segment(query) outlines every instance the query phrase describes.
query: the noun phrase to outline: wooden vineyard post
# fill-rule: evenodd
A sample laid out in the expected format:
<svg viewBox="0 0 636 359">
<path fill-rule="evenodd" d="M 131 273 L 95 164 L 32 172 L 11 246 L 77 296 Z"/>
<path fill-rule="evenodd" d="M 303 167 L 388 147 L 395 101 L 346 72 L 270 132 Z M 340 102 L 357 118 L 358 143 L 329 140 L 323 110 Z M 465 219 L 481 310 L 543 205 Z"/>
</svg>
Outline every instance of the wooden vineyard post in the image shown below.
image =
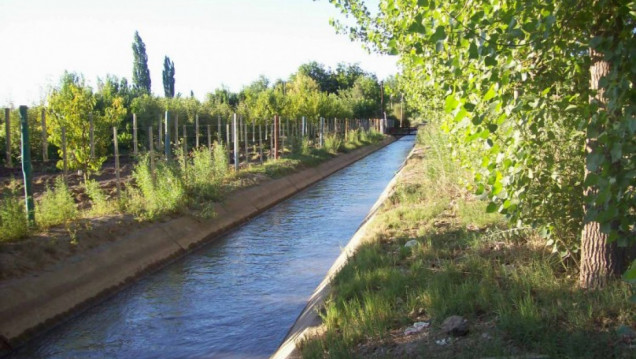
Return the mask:
<svg viewBox="0 0 636 359">
<path fill-rule="evenodd" d="M 92 161 L 95 157 L 95 153 L 94 134 L 94 127 L 93 114 L 89 113 L 89 131 L 90 151 L 90 158 Z"/>
<path fill-rule="evenodd" d="M 325 122 L 323 117 L 320 118 L 320 123 L 319 142 L 320 148 L 323 148 L 324 146 L 324 128 Z"/>
<path fill-rule="evenodd" d="M 151 125 L 148 129 L 149 137 L 149 156 L 151 172 L 152 180 L 153 180 L 153 184 L 155 184 L 155 166 L 154 149 L 154 145 L 152 127 Z"/>
<path fill-rule="evenodd" d="M 28 226 L 32 227 L 35 223 L 35 214 L 32 184 L 32 171 L 28 123 L 27 112 L 27 106 L 20 106 L 19 108 L 21 133 L 21 156 L 25 195 L 25 206 L 27 213 Z"/>
<path fill-rule="evenodd" d="M 228 158 L 228 163 L 232 162 L 231 161 L 230 138 L 230 128 L 229 121 L 226 121 L 226 141 L 225 145 Z"/>
<path fill-rule="evenodd" d="M 195 115 L 195 148 L 198 148 L 199 146 L 199 119 L 198 115 L 199 114 Z M 184 136 L 185 138 L 185 135 Z"/>
<path fill-rule="evenodd" d="M 43 108 L 41 112 L 41 116 L 42 138 L 42 156 L 43 162 L 48 162 L 48 142 L 46 126 L 46 120 L 45 109 Z"/>
<path fill-rule="evenodd" d="M 279 134 L 279 116 L 275 114 L 274 118 L 273 135 L 274 133 L 273 139 L 274 159 L 278 159 L 279 158 L 278 154 L 278 150 Z"/>
<path fill-rule="evenodd" d="M 263 161 L 263 143 L 262 130 L 262 126 L 259 122 L 259 127 L 258 125 L 259 131 L 259 154 L 260 162 L 262 165 Z"/>
<path fill-rule="evenodd" d="M 233 132 L 233 136 L 234 162 L 234 168 L 238 173 L 239 167 L 239 140 L 238 125 L 238 121 L 236 113 L 234 113 L 233 120 L 233 124 L 232 128 Z"/>
<path fill-rule="evenodd" d="M 247 122 L 246 120 L 243 124 L 244 128 L 244 140 L 245 158 L 245 162 L 248 163 L 249 163 L 249 159 L 248 140 L 248 133 L 247 131 L 248 127 Z"/>
<path fill-rule="evenodd" d="M 208 124 L 207 127 L 207 139 L 208 147 L 211 151 L 212 148 L 211 135 L 211 125 Z"/>
<path fill-rule="evenodd" d="M 137 123 L 137 118 L 135 113 L 133 113 L 133 153 L 136 158 L 138 155 L 138 142 Z"/>
<path fill-rule="evenodd" d="M 167 110 L 165 113 L 165 126 L 164 147 L 164 151 L 165 159 L 168 160 L 170 159 L 170 145 L 169 124 L 169 113 Z"/>
<path fill-rule="evenodd" d="M 186 183 L 187 183 L 188 178 L 187 173 L 188 173 L 187 168 L 188 150 L 187 143 L 187 137 L 186 126 L 185 123 L 182 127 L 183 133 L 183 157 L 184 175 Z"/>
<path fill-rule="evenodd" d="M 179 121 L 178 112 L 174 117 L 174 142 L 175 146 L 177 145 L 179 134 L 179 126 L 178 128 Z M 166 134 L 167 136 L 168 132 L 166 129 Z M 177 148 L 176 146 L 175 148 Z"/>
<path fill-rule="evenodd" d="M 68 166 L 67 159 L 66 136 L 65 126 L 62 126 L 61 129 L 62 150 L 63 154 L 63 172 L 64 180 L 66 183 Z"/>
<path fill-rule="evenodd" d="M 115 167 L 116 179 L 117 197 L 120 198 L 121 191 L 120 174 L 119 156 L 118 147 L 117 133 L 117 129 L 114 125 L 113 130 L 113 141 L 114 147 Z"/>
<path fill-rule="evenodd" d="M 11 148 L 11 144 L 10 121 L 10 110 L 9 108 L 5 108 L 5 127 L 6 153 L 6 157 L 5 166 L 9 168 L 12 167 Z"/>
<path fill-rule="evenodd" d="M 163 137 L 163 124 L 162 122 L 163 120 L 161 116 L 159 117 L 158 130 L 158 151 L 160 151 L 162 145 Z"/>
</svg>

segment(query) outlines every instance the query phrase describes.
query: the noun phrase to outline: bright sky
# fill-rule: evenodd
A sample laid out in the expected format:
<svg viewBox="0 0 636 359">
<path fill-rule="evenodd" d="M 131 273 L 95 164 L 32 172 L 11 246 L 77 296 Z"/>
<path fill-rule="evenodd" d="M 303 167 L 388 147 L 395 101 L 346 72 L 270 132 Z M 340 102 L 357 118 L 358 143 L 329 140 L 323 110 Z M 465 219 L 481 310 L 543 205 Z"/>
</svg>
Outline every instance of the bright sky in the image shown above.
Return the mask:
<svg viewBox="0 0 636 359">
<path fill-rule="evenodd" d="M 366 53 L 359 43 L 352 43 L 346 35 L 337 35 L 329 23 L 329 17 L 338 17 L 338 11 L 325 0 L 102 0 L 0 0 L 0 106 L 38 104 L 45 98 L 49 88 L 56 85 L 65 70 L 83 74 L 88 83 L 95 88 L 97 78 L 110 74 L 126 78 L 132 83 L 132 46 L 134 31 L 138 30 L 146 46 L 153 93 L 163 96 L 162 73 L 164 56 L 168 55 L 175 64 L 176 91 L 188 96 L 191 89 L 199 99 L 224 84 L 235 92 L 263 75 L 273 81 L 279 78 L 285 79 L 302 64 L 314 60 L 334 69 L 338 62 L 357 63 L 365 70 L 374 73 L 381 79 L 397 72 L 396 58 Z"/>
</svg>

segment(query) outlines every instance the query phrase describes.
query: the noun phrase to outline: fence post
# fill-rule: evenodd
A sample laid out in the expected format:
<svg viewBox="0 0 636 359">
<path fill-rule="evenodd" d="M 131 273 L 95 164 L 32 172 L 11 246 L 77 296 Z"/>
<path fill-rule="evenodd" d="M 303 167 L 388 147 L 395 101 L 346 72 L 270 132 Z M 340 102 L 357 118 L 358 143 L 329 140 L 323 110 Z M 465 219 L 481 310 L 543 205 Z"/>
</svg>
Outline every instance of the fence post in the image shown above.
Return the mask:
<svg viewBox="0 0 636 359">
<path fill-rule="evenodd" d="M 170 145 L 169 124 L 169 111 L 165 111 L 165 126 L 164 147 L 164 151 L 165 159 L 168 160 L 170 159 Z"/>
<path fill-rule="evenodd" d="M 320 148 L 323 148 L 324 146 L 324 128 L 325 122 L 323 117 L 321 117 L 320 120 L 320 125 L 319 140 Z"/>
<path fill-rule="evenodd" d="M 133 152 L 134 156 L 137 156 L 138 154 L 138 142 L 137 123 L 137 118 L 135 113 L 133 113 Z"/>
<path fill-rule="evenodd" d="M 152 126 L 149 126 L 148 132 L 149 134 L 149 156 L 151 171 L 151 173 L 153 184 L 155 184 L 155 167 L 154 148 L 154 144 L 153 137 Z"/>
<path fill-rule="evenodd" d="M 301 130 L 301 137 L 305 137 L 307 129 L 306 128 L 306 117 L 304 116 L 302 117 Z"/>
<path fill-rule="evenodd" d="M 65 128 L 63 125 L 61 128 L 62 152 L 63 150 L 63 173 L 65 182 L 66 182 L 67 176 L 67 172 L 68 168 L 67 163 L 67 159 L 66 138 L 66 133 Z"/>
<path fill-rule="evenodd" d="M 223 136 L 222 135 L 222 129 L 221 124 L 222 126 L 221 119 L 220 115 L 221 114 L 217 115 L 217 139 L 218 143 L 221 143 L 222 141 Z"/>
<path fill-rule="evenodd" d="M 228 160 L 228 164 L 231 160 L 230 139 L 230 126 L 229 121 L 226 121 L 226 140 L 225 147 L 227 152 Z"/>
<path fill-rule="evenodd" d="M 258 125 L 259 131 L 259 154 L 260 162 L 262 165 L 263 161 L 263 143 L 262 130 L 262 126 L 259 122 L 259 127 Z"/>
<path fill-rule="evenodd" d="M 176 145 L 178 141 L 179 133 L 179 129 L 178 125 L 179 121 L 178 113 L 176 113 L 174 117 L 174 144 Z M 166 131 L 166 135 L 168 133 L 167 129 Z"/>
<path fill-rule="evenodd" d="M 94 125 L 93 116 L 92 112 L 88 114 L 89 118 L 89 131 L 90 151 L 90 158 L 91 160 L 95 158 L 94 134 Z"/>
<path fill-rule="evenodd" d="M 20 106 L 19 108 L 21 128 L 21 151 L 22 165 L 25 193 L 25 202 L 27 214 L 28 225 L 32 226 L 35 224 L 34 207 L 32 183 L 32 174 L 31 159 L 28 124 L 27 110 L 27 106 Z"/>
<path fill-rule="evenodd" d="M 211 135 L 211 127 L 208 123 L 207 128 L 207 139 L 208 147 L 211 151 L 212 148 Z"/>
<path fill-rule="evenodd" d="M 158 130 L 158 150 L 160 151 L 162 145 L 163 137 L 163 120 L 161 116 L 159 117 Z"/>
<path fill-rule="evenodd" d="M 199 146 L 199 119 L 198 115 L 199 114 L 195 115 L 195 148 L 198 148 Z"/>
<path fill-rule="evenodd" d="M 114 146 L 115 168 L 116 178 L 117 196 L 119 199 L 121 191 L 120 176 L 119 155 L 118 149 L 117 130 L 117 129 L 114 125 L 113 130 L 113 142 Z"/>
<path fill-rule="evenodd" d="M 235 171 L 239 171 L 239 147 L 238 126 L 238 121 L 236 113 L 234 113 L 233 120 L 233 135 L 234 163 L 234 167 Z"/>
<path fill-rule="evenodd" d="M 184 151 L 184 159 L 186 155 L 187 156 L 188 151 L 187 142 L 187 138 L 186 125 L 183 125 L 182 127 L 183 133 Z"/>
<path fill-rule="evenodd" d="M 48 141 L 47 137 L 46 124 L 45 110 L 46 109 L 42 108 L 41 115 L 42 137 L 42 156 L 43 162 L 48 162 Z"/>
<path fill-rule="evenodd" d="M 248 135 L 248 128 L 247 121 L 245 121 L 243 122 L 244 130 L 244 141 L 245 153 L 245 157 L 246 163 L 249 163 L 249 153 L 248 144 L 249 140 Z"/>
<path fill-rule="evenodd" d="M 274 159 L 278 159 L 279 157 L 278 153 L 279 147 L 279 143 L 278 145 L 279 139 L 279 116 L 275 114 L 274 119 L 274 129 L 273 134 L 274 134 L 273 138 L 274 146 Z"/>
<path fill-rule="evenodd" d="M 6 142 L 6 167 L 12 167 L 11 151 L 10 122 L 10 110 L 9 108 L 5 108 L 5 132 L 6 138 L 5 136 Z"/>
</svg>

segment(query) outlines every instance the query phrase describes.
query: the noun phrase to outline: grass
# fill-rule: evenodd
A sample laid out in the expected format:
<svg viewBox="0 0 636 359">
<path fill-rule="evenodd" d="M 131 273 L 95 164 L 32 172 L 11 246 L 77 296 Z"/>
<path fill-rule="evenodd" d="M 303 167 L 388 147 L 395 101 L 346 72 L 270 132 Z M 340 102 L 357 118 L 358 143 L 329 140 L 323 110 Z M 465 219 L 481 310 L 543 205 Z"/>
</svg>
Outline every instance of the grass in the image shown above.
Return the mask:
<svg viewBox="0 0 636 359">
<path fill-rule="evenodd" d="M 428 129 L 419 134 L 420 149 L 409 162 L 395 190 L 370 225 L 371 230 L 366 241 L 346 266 L 334 277 L 332 291 L 322 313 L 324 332 L 300 344 L 304 358 L 429 357 L 445 358 L 515 356 L 531 353 L 557 358 L 633 357 L 634 353 L 615 332 L 621 325 L 634 326 L 636 309 L 629 303 L 630 289 L 626 283 L 616 282 L 602 291 L 583 291 L 576 287 L 576 268 L 565 267 L 544 245 L 544 241 L 527 230 L 510 230 L 498 215 L 485 213 L 486 204 L 463 190 L 456 179 L 468 177 L 447 155 L 449 151 L 441 133 Z M 461 315 L 469 320 L 471 331 L 467 337 L 460 338 L 445 346 L 436 345 L 434 341 L 448 336 L 439 329 L 441 322 L 450 315 Z M 431 328 L 419 335 L 405 336 L 402 331 L 416 321 L 431 321 Z M 418 245 L 407 249 L 404 245 L 408 240 L 416 240 Z"/>
<path fill-rule="evenodd" d="M 60 224 L 66 224 L 78 217 L 79 212 L 76 205 L 70 190 L 64 181 L 62 177 L 57 177 L 53 189 L 47 187 L 45 192 L 35 206 L 35 217 L 37 225 L 41 228 L 46 228 Z"/>
<path fill-rule="evenodd" d="M 28 234 L 28 228 L 25 209 L 23 200 L 18 192 L 18 184 L 17 180 L 12 180 L 9 191 L 8 190 L 0 200 L 0 242 L 8 242 L 18 240 L 24 237 Z"/>
</svg>

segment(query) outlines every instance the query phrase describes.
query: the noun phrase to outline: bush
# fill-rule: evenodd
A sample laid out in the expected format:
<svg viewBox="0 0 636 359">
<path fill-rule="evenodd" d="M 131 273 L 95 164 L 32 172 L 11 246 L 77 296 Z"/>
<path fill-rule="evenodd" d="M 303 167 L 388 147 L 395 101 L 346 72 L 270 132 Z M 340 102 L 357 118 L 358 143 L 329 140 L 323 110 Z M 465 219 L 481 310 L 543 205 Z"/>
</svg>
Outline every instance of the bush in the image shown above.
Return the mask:
<svg viewBox="0 0 636 359">
<path fill-rule="evenodd" d="M 139 214 L 143 217 L 151 219 L 163 214 L 176 211 L 183 206 L 185 199 L 185 187 L 178 170 L 175 166 L 164 161 L 157 161 L 154 180 L 150 166 L 150 157 L 145 155 L 133 169 L 133 177 L 140 191 L 143 202 L 143 211 Z"/>
<path fill-rule="evenodd" d="M 56 177 L 55 184 L 53 190 L 48 187 L 37 204 L 36 209 L 36 221 L 41 228 L 45 228 L 67 222 L 77 217 L 78 210 L 71 193 L 68 187 L 62 177 Z"/>
<path fill-rule="evenodd" d="M 115 210 L 115 206 L 108 201 L 108 196 L 101 189 L 99 183 L 94 180 L 88 180 L 85 185 L 85 189 L 86 193 L 91 200 L 91 208 L 90 213 L 97 216 L 104 215 L 111 213 Z"/>
<path fill-rule="evenodd" d="M 17 240 L 27 235 L 28 231 L 28 227 L 24 203 L 17 189 L 17 181 L 12 181 L 12 185 L 9 193 L 5 193 L 4 198 L 0 202 L 0 242 L 5 242 Z"/>
<path fill-rule="evenodd" d="M 325 150 L 329 153 L 334 154 L 338 153 L 341 148 L 343 145 L 343 140 L 340 138 L 335 134 L 329 134 L 331 135 L 326 135 L 324 139 L 324 146 Z"/>
</svg>

